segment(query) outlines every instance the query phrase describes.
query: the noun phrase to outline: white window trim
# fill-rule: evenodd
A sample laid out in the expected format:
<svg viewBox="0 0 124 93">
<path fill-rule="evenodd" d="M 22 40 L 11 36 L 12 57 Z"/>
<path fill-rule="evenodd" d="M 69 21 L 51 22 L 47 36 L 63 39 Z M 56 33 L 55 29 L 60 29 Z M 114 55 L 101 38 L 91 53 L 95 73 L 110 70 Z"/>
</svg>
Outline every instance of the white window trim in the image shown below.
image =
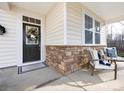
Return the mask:
<svg viewBox="0 0 124 93">
<path fill-rule="evenodd" d="M 100 22 L 100 28 L 101 26 L 101 22 L 92 15 L 87 13 L 81 13 L 83 14 L 82 18 L 83 16 L 82 20 L 83 18 L 82 23 L 83 23 L 82 30 L 82 35 L 83 33 L 82 38 L 82 43 L 85 45 L 90 45 L 88 46 L 97 45 L 101 45 L 101 30 L 100 32 L 96 32 L 95 29 L 95 20 L 99 22 Z M 86 30 L 88 29 L 85 29 L 85 15 L 87 15 L 93 19 L 93 31 L 92 29 L 93 35 L 93 43 L 91 44 L 86 44 L 85 41 L 85 30 Z M 99 44 L 95 44 L 95 33 L 99 33 L 100 35 L 100 43 Z M 89 31 L 90 30 L 88 30 L 88 31 Z"/>
</svg>

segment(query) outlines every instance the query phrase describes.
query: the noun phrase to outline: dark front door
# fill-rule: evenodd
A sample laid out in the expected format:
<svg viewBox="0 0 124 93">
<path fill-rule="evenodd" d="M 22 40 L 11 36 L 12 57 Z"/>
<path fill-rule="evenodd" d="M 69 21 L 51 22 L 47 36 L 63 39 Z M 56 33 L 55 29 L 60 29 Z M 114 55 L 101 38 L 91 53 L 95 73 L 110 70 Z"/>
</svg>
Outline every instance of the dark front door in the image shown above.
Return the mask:
<svg viewBox="0 0 124 93">
<path fill-rule="evenodd" d="M 34 25 L 23 23 L 23 63 L 35 61 L 40 60 L 40 26 Z"/>
</svg>

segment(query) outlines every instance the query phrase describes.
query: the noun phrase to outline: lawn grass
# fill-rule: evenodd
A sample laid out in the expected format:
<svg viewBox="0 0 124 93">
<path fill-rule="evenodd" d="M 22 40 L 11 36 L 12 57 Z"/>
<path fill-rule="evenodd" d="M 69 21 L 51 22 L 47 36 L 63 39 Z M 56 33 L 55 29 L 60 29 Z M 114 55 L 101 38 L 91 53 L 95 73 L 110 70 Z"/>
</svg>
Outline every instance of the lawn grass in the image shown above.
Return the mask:
<svg viewBox="0 0 124 93">
<path fill-rule="evenodd" d="M 118 56 L 124 57 L 124 52 L 120 52 L 119 51 Z"/>
</svg>

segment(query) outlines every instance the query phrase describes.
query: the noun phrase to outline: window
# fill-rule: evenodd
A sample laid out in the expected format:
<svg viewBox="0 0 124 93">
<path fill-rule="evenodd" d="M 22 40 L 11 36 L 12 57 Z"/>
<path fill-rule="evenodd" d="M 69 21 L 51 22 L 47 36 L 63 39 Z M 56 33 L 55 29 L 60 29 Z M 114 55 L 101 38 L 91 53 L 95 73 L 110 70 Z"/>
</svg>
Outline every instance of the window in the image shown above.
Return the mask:
<svg viewBox="0 0 124 93">
<path fill-rule="evenodd" d="M 25 16 L 23 16 L 23 21 L 32 23 L 37 24 L 41 24 L 41 21 L 38 19 L 33 18 Z"/>
<path fill-rule="evenodd" d="M 92 32 L 93 24 L 93 19 L 87 15 L 85 15 L 85 43 L 88 44 L 92 44 L 93 42 L 93 30 Z"/>
<path fill-rule="evenodd" d="M 93 18 L 85 14 L 85 44 L 100 44 L 100 22 L 99 22 L 95 20 L 93 20 Z M 93 28 L 94 28 L 94 29 L 93 30 Z"/>
<path fill-rule="evenodd" d="M 100 44 L 100 22 L 99 22 L 95 20 L 95 44 Z"/>
</svg>

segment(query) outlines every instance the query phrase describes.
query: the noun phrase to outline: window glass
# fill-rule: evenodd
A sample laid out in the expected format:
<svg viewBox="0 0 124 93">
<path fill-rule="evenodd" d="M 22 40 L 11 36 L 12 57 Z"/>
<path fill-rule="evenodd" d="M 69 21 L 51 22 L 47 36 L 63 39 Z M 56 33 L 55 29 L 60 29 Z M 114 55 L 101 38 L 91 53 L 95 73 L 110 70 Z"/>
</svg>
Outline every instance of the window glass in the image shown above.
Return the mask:
<svg viewBox="0 0 124 93">
<path fill-rule="evenodd" d="M 92 30 L 93 26 L 93 19 L 87 15 L 85 15 L 85 43 L 88 44 L 92 44 L 93 42 L 93 28 Z"/>
<path fill-rule="evenodd" d="M 95 44 L 100 44 L 100 33 L 95 33 Z"/>
<path fill-rule="evenodd" d="M 100 32 L 100 22 L 99 22 L 95 20 L 95 30 L 96 32 Z"/>
<path fill-rule="evenodd" d="M 93 27 L 93 19 L 87 15 L 85 15 L 85 28 L 91 30 Z"/>
<path fill-rule="evenodd" d="M 88 44 L 92 44 L 93 42 L 93 32 L 91 31 L 85 30 L 85 43 Z"/>
</svg>

